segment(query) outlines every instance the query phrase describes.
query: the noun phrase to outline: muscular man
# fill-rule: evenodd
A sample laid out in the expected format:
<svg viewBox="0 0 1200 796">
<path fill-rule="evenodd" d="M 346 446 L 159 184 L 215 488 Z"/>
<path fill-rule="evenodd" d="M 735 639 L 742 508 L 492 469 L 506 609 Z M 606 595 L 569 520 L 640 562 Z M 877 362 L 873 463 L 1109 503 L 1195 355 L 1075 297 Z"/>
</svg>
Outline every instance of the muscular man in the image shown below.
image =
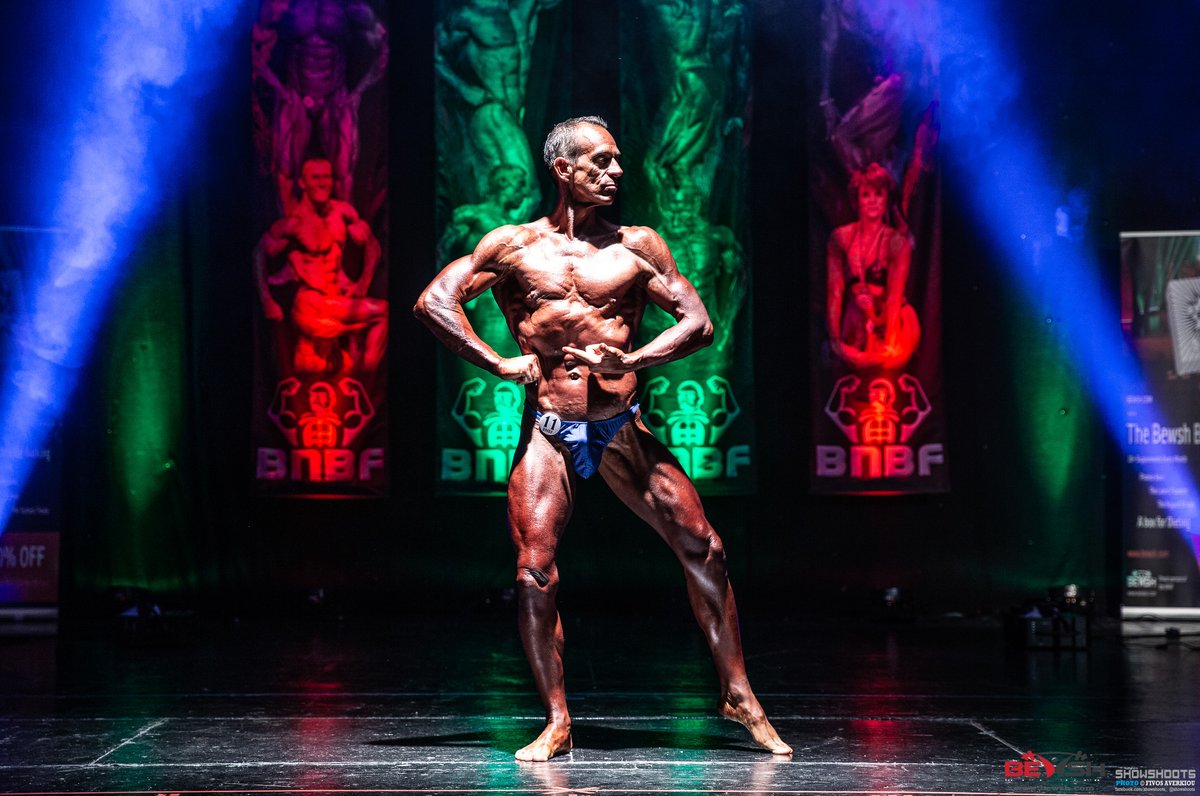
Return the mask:
<svg viewBox="0 0 1200 796">
<path fill-rule="evenodd" d="M 445 16 L 437 27 L 434 56 L 437 74 L 455 91 L 469 110 L 458 122 L 467 129 L 466 145 L 476 164 L 492 161 L 519 169 L 524 184 L 531 186 L 535 183 L 534 163 L 523 127 L 529 70 L 541 12 L 557 5 L 561 0 L 464 0 Z M 480 170 L 472 173 L 472 200 L 486 198 L 490 174 Z M 521 209 L 527 219 L 537 204 L 537 197 L 530 197 Z"/>
<path fill-rule="evenodd" d="M 295 281 L 299 283 L 289 316 L 299 334 L 294 353 L 294 370 L 304 373 L 343 373 L 358 369 L 369 374 L 378 368 L 386 351 L 388 324 L 386 300 L 366 297 L 381 250 L 369 227 L 349 203 L 332 198 L 333 170 L 329 160 L 311 159 L 303 164 L 299 183 L 304 195 L 289 215 L 277 221 L 263 236 L 254 252 L 255 273 L 265 315 L 269 320 L 282 321 L 285 312 L 270 293 L 270 286 Z M 363 248 L 363 266 L 359 278 L 352 280 L 343 268 L 343 255 L 348 239 Z M 287 265 L 271 276 L 267 275 L 267 261 L 287 253 Z M 365 344 L 357 339 L 360 332 L 365 332 Z"/>
<path fill-rule="evenodd" d="M 388 60 L 387 32 L 368 3 L 361 0 L 264 0 L 253 31 L 252 64 L 254 74 L 270 86 L 276 95 L 273 128 L 273 165 L 284 214 L 290 212 L 293 203 L 292 188 L 315 133 L 321 152 L 330 158 L 334 175 L 334 193 L 339 199 L 350 200 L 359 149 L 358 113 L 364 92 L 384 76 Z M 348 60 L 360 39 L 371 52 L 371 63 L 353 88 L 347 85 Z M 285 43 L 285 74 L 277 75 L 270 64 L 279 39 Z"/>
<path fill-rule="evenodd" d="M 485 235 L 473 254 L 450 263 L 421 294 L 414 312 L 451 350 L 494 375 L 526 386 L 526 410 L 508 487 L 508 519 L 516 552 L 520 634 L 548 720 L 539 737 L 516 753 L 519 760 L 544 760 L 572 749 L 571 728 L 563 682 L 563 633 L 555 602 L 558 583 L 555 550 L 573 509 L 577 478 L 598 473 L 620 498 L 664 539 L 683 565 L 690 602 L 711 649 L 720 680 L 719 714 L 745 725 L 758 745 L 776 754 L 792 753 L 770 724 L 749 685 L 742 656 L 734 597 L 727 576 L 722 542 L 707 521 L 696 490 L 673 456 L 643 425 L 635 397 L 637 370 L 678 359 L 710 343 L 714 332 L 698 293 L 679 272 L 663 240 L 650 228 L 616 226 L 602 219 L 596 210 L 613 204 L 622 172 L 617 146 L 601 118 L 583 117 L 559 123 L 550 132 L 542 152 L 559 188 L 559 203 L 550 215 L 528 224 L 503 226 Z M 463 303 L 491 288 L 523 353 L 503 359 L 474 333 L 463 312 Z M 631 347 L 648 300 L 675 316 L 677 322 L 638 350 Z"/>
</svg>

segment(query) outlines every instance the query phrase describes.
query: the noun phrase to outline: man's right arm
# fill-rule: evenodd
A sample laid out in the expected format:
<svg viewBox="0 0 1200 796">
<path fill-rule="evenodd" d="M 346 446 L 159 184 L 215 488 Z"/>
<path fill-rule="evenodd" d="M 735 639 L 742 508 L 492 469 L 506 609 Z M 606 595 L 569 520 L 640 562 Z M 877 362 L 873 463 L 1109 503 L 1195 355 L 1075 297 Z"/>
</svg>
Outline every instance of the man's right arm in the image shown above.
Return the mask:
<svg viewBox="0 0 1200 796">
<path fill-rule="evenodd" d="M 267 261 L 283 254 L 289 246 L 289 218 L 285 217 L 276 221 L 264 234 L 255 248 L 253 255 L 254 268 L 256 281 L 265 316 L 270 320 L 283 320 L 283 310 L 271 295 L 267 275 Z"/>
<path fill-rule="evenodd" d="M 455 354 L 496 376 L 526 385 L 541 380 L 536 356 L 528 355 L 512 358 L 503 358 L 474 332 L 462 304 L 480 295 L 509 275 L 514 237 L 520 233 L 520 228 L 511 226 L 497 229 L 485 236 L 473 254 L 454 260 L 442 270 L 420 295 L 414 307 L 414 314 Z"/>
</svg>

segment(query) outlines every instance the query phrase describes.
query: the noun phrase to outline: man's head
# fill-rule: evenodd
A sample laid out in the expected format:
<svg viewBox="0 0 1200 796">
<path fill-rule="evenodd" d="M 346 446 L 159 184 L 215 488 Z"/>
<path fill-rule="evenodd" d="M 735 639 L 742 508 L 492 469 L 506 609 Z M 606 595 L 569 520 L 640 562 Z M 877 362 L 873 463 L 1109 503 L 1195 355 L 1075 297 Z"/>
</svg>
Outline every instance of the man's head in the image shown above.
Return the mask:
<svg viewBox="0 0 1200 796">
<path fill-rule="evenodd" d="M 333 183 L 332 164 L 326 159 L 313 158 L 305 161 L 302 166 L 299 183 L 302 190 L 309 200 L 315 204 L 323 204 L 329 201 L 332 195 Z"/>
<path fill-rule="evenodd" d="M 525 173 L 519 166 L 512 164 L 500 164 L 491 170 L 488 180 L 490 195 L 500 207 L 512 208 L 521 204 L 526 194 Z"/>
<path fill-rule="evenodd" d="M 871 382 L 868 388 L 868 397 L 872 404 L 878 407 L 891 408 L 895 401 L 895 391 L 890 381 L 883 378 L 877 378 Z"/>
<path fill-rule="evenodd" d="M 335 402 L 335 395 L 332 388 L 327 384 L 323 382 L 317 382 L 310 387 L 309 392 L 309 401 L 311 409 L 315 412 L 329 411 Z"/>
<path fill-rule="evenodd" d="M 493 404 L 496 411 L 501 414 L 508 414 L 516 411 L 520 404 L 521 398 L 520 388 L 515 384 L 505 381 L 501 381 L 493 388 Z"/>
<path fill-rule="evenodd" d="M 618 161 L 621 154 L 603 119 L 594 115 L 569 119 L 554 126 L 547 137 L 543 149 L 543 157 L 564 194 L 579 203 L 586 205 L 608 205 L 612 203 L 617 191 L 617 181 L 623 173 Z"/>
</svg>

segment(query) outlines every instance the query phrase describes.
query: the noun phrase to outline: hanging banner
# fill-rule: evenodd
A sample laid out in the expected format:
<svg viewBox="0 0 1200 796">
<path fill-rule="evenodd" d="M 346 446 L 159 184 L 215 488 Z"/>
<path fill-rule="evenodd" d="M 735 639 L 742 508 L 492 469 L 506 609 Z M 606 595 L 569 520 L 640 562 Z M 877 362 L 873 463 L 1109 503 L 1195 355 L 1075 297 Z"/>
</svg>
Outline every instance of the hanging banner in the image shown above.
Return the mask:
<svg viewBox="0 0 1200 796">
<path fill-rule="evenodd" d="M 822 13 L 818 92 L 811 104 L 812 128 L 824 136 L 811 144 L 810 305 L 812 439 L 810 485 L 814 493 L 884 494 L 946 491 L 949 484 L 942 389 L 940 302 L 941 248 L 940 178 L 935 150 L 938 136 L 937 2 L 927 0 L 899 9 L 911 25 L 892 25 L 888 4 L 855 0 L 827 0 Z"/>
<path fill-rule="evenodd" d="M 1200 614 L 1200 521 L 1194 487 L 1200 480 L 1200 342 L 1200 231 L 1196 232 L 1135 232 L 1121 233 L 1122 325 L 1142 366 L 1147 392 L 1125 396 L 1126 428 L 1122 457 L 1124 566 L 1123 610 L 1139 613 L 1186 608 Z"/>
<path fill-rule="evenodd" d="M 387 486 L 386 358 L 388 337 L 387 266 L 387 41 L 382 2 L 318 3 L 307 0 L 264 0 L 252 32 L 253 120 L 259 172 L 254 199 L 255 222 L 261 236 L 253 254 L 254 285 L 257 295 L 253 418 L 254 478 L 259 494 L 298 496 L 382 496 Z"/>
<path fill-rule="evenodd" d="M 25 448 L 0 439 L 0 488 L 7 490 L 21 489 L 8 517 L 0 517 L 0 608 L 11 606 L 51 606 L 57 604 L 59 593 L 59 540 L 63 523 L 61 493 L 62 483 L 62 441 L 57 426 L 46 426 L 31 436 L 41 444 Z M 42 250 L 60 230 L 20 227 L 0 227 L 0 361 L 8 361 L 27 340 L 18 339 L 22 329 L 28 331 L 33 325 L 28 320 L 27 276 Z"/>
<path fill-rule="evenodd" d="M 742 0 L 720 3 L 692 0 L 667 3 L 639 0 L 635 13 L 621 14 L 621 146 L 628 164 L 622 182 L 622 223 L 653 226 L 667 243 L 682 274 L 697 288 L 714 326 L 714 343 L 688 357 L 639 373 L 643 421 L 669 447 L 702 494 L 744 494 L 753 491 L 755 456 L 753 412 L 753 356 L 751 332 L 748 180 L 750 135 L 750 7 Z M 652 306 L 648 308 L 638 344 L 643 344 L 675 322 L 668 314 Z"/>
<path fill-rule="evenodd" d="M 567 62 L 561 51 L 570 11 L 555 0 L 518 0 L 502 4 L 481 0 L 439 0 L 435 35 L 437 175 L 438 270 L 457 258 L 472 252 L 482 236 L 496 227 L 533 221 L 545 206 L 539 187 L 542 142 L 569 93 L 566 81 L 547 79 Z M 439 491 L 449 494 L 503 494 L 518 440 L 525 398 L 524 387 L 499 379 L 439 348 L 437 422 Z M 466 304 L 466 314 L 475 332 L 502 357 L 521 354 L 490 291 Z"/>
</svg>

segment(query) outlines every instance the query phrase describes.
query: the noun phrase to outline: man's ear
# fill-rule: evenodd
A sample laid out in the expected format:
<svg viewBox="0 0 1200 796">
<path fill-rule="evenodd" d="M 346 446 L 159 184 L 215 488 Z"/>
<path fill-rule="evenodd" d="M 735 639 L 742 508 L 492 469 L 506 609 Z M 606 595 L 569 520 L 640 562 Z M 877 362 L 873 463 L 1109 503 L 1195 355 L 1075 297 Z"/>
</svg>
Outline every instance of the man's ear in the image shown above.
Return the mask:
<svg viewBox="0 0 1200 796">
<path fill-rule="evenodd" d="M 557 180 L 562 181 L 569 181 L 570 175 L 573 169 L 573 164 L 564 157 L 559 155 L 552 162 L 552 170 Z"/>
</svg>

